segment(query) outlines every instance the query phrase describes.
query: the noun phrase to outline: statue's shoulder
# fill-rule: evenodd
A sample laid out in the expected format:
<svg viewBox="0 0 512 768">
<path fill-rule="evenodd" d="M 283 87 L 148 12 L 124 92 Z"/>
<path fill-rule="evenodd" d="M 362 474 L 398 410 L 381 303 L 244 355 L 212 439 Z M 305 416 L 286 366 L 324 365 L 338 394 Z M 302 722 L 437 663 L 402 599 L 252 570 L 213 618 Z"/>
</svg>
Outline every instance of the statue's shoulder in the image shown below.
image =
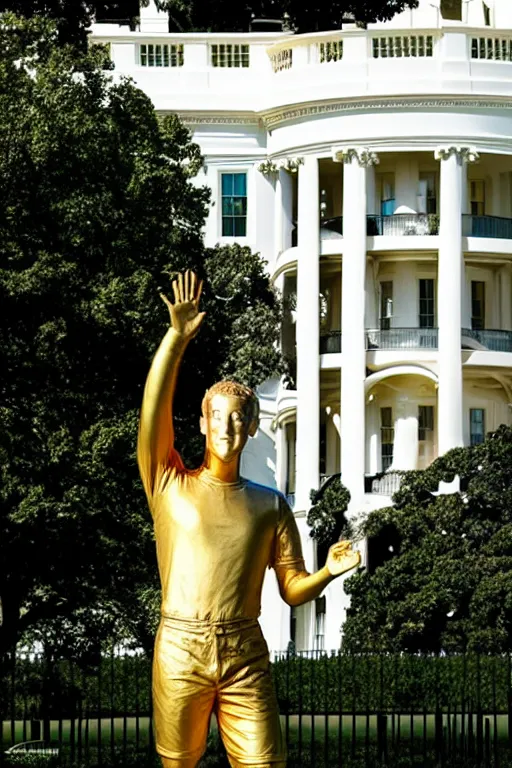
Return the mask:
<svg viewBox="0 0 512 768">
<path fill-rule="evenodd" d="M 281 492 L 274 488 L 253 482 L 253 481 L 246 480 L 246 491 L 252 496 L 257 498 L 278 509 L 282 504 L 286 504 L 285 498 Z"/>
</svg>

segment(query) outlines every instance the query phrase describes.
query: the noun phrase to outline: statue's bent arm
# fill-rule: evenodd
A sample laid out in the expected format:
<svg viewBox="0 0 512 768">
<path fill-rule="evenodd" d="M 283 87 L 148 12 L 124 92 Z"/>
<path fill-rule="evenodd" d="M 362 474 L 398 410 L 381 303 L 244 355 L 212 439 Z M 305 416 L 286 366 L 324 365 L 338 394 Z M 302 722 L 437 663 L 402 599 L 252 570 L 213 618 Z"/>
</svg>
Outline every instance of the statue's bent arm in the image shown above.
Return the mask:
<svg viewBox="0 0 512 768">
<path fill-rule="evenodd" d="M 142 481 L 147 495 L 152 496 L 158 473 L 172 462 L 174 440 L 173 417 L 172 411 L 174 394 L 180 362 L 187 344 L 187 339 L 173 328 L 169 328 L 161 343 L 153 360 L 147 379 L 144 392 L 140 419 L 137 449 L 137 457 Z"/>
<path fill-rule="evenodd" d="M 302 568 L 282 566 L 275 566 L 281 596 L 287 604 L 294 607 L 299 606 L 320 596 L 327 585 L 335 578 L 329 571 L 326 566 L 311 574 L 306 570 Z"/>
</svg>

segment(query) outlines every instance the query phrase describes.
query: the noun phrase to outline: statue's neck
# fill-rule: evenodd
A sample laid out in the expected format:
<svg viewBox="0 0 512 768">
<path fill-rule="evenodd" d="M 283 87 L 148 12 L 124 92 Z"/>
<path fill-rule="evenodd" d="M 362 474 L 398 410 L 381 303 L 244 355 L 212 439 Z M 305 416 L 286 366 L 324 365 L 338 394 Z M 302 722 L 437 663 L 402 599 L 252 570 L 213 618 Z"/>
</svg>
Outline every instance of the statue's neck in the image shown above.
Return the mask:
<svg viewBox="0 0 512 768">
<path fill-rule="evenodd" d="M 213 477 L 219 480 L 230 483 L 237 482 L 240 478 L 240 455 L 236 456 L 231 462 L 224 462 L 219 459 L 208 451 L 206 450 L 203 465 Z"/>
</svg>

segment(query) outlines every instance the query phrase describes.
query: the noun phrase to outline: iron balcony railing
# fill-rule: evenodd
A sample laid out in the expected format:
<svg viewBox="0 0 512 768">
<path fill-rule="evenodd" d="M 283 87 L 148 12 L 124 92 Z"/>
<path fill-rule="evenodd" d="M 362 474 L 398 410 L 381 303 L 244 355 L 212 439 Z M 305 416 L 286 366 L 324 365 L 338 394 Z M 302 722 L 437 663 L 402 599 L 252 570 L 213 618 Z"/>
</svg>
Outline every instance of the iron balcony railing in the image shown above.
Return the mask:
<svg viewBox="0 0 512 768">
<path fill-rule="evenodd" d="M 436 350 L 438 347 L 438 328 L 394 328 L 386 330 L 374 329 L 366 330 L 367 350 L 384 349 L 403 349 L 407 350 L 426 349 Z"/>
<path fill-rule="evenodd" d="M 321 334 L 320 339 L 320 354 L 339 353 L 341 352 L 341 331 L 337 330 Z"/>
<path fill-rule="evenodd" d="M 434 214 L 407 214 L 377 215 L 367 215 L 367 232 L 368 236 L 383 235 L 388 236 L 437 235 L 439 230 L 439 217 Z"/>
<path fill-rule="evenodd" d="M 463 236 L 512 239 L 512 219 L 510 218 L 483 215 L 479 216 L 475 215 L 465 214 L 462 217 L 462 232 Z"/>
<path fill-rule="evenodd" d="M 463 328 L 461 332 L 462 337 L 466 337 L 476 341 L 488 350 L 492 351 L 507 352 L 512 352 L 512 331 L 492 329 L 471 329 Z M 463 341 L 463 347 L 466 346 Z"/>
<path fill-rule="evenodd" d="M 322 219 L 320 223 L 321 229 L 323 229 L 338 233 L 339 235 L 343 235 L 343 217 L 340 216 L 323 220 Z"/>
<path fill-rule="evenodd" d="M 388 471 L 388 472 L 377 474 L 378 475 L 365 476 L 365 492 L 389 496 L 393 495 L 399 490 L 402 479 L 402 473 L 398 472 Z"/>
</svg>

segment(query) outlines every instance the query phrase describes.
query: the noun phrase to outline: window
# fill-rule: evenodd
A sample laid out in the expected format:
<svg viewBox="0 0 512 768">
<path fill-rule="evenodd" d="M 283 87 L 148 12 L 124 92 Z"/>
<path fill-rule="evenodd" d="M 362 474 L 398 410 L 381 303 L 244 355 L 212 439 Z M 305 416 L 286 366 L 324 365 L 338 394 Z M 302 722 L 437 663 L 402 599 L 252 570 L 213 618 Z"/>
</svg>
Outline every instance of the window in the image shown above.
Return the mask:
<svg viewBox="0 0 512 768">
<path fill-rule="evenodd" d="M 435 328 L 435 308 L 434 279 L 419 279 L 419 328 Z"/>
<path fill-rule="evenodd" d="M 512 38 L 482 38 L 472 38 L 471 49 L 471 57 L 474 59 L 491 60 L 512 61 Z"/>
<path fill-rule="evenodd" d="M 380 283 L 380 330 L 389 330 L 391 326 L 391 320 L 393 312 L 393 281 L 385 281 Z"/>
<path fill-rule="evenodd" d="M 184 54 L 183 45 L 165 44 L 141 44 L 139 48 L 139 57 L 140 65 L 144 67 L 179 67 L 183 66 L 184 60 Z"/>
<path fill-rule="evenodd" d="M 434 410 L 433 406 L 420 406 L 418 408 L 418 439 L 420 442 L 429 441 L 432 439 L 434 424 Z"/>
<path fill-rule="evenodd" d="M 380 188 L 381 210 L 381 215 L 384 216 L 392 215 L 395 208 L 395 182 L 393 173 L 386 173 L 380 175 Z"/>
<path fill-rule="evenodd" d="M 417 36 L 406 35 L 408 36 L 399 36 L 374 38 L 372 42 L 373 54 L 373 58 L 390 58 L 413 57 L 433 57 L 433 36 L 429 35 L 427 36 L 421 35 Z"/>
<path fill-rule="evenodd" d="M 418 191 L 418 213 L 433 214 L 437 213 L 436 179 L 436 174 L 432 172 L 433 173 L 420 173 Z"/>
<path fill-rule="evenodd" d="M 393 426 L 393 415 L 391 407 L 384 407 L 380 409 L 381 421 L 381 471 L 387 471 L 392 464 L 393 458 L 394 429 Z"/>
<path fill-rule="evenodd" d="M 341 60 L 343 56 L 343 40 L 335 40 L 333 41 L 321 42 L 319 45 L 319 57 L 320 63 L 322 63 Z"/>
<path fill-rule="evenodd" d="M 293 49 L 284 49 L 270 56 L 271 63 L 274 74 L 275 73 L 290 69 L 292 67 L 293 59 Z"/>
<path fill-rule="evenodd" d="M 462 21 L 462 0 L 441 0 L 440 8 L 443 19 L 454 20 Z"/>
<path fill-rule="evenodd" d="M 315 650 L 324 650 L 325 646 L 325 624 L 326 602 L 325 596 L 316 599 L 315 602 L 316 613 L 315 632 Z"/>
<path fill-rule="evenodd" d="M 241 67 L 246 68 L 250 66 L 249 45 L 229 44 L 212 44 L 211 49 L 211 67 L 239 68 Z"/>
<path fill-rule="evenodd" d="M 472 310 L 471 327 L 475 330 L 480 330 L 485 328 L 485 281 L 471 281 L 471 302 Z"/>
<path fill-rule="evenodd" d="M 470 211 L 471 215 L 476 215 L 481 216 L 485 214 L 485 182 L 482 180 L 471 180 L 469 183 L 469 193 Z"/>
<path fill-rule="evenodd" d="M 221 173 L 222 203 L 222 236 L 229 237 L 246 237 L 247 210 L 247 177 L 246 173 Z"/>
<path fill-rule="evenodd" d="M 472 446 L 480 444 L 485 440 L 485 409 L 470 409 L 470 445 Z"/>
</svg>

